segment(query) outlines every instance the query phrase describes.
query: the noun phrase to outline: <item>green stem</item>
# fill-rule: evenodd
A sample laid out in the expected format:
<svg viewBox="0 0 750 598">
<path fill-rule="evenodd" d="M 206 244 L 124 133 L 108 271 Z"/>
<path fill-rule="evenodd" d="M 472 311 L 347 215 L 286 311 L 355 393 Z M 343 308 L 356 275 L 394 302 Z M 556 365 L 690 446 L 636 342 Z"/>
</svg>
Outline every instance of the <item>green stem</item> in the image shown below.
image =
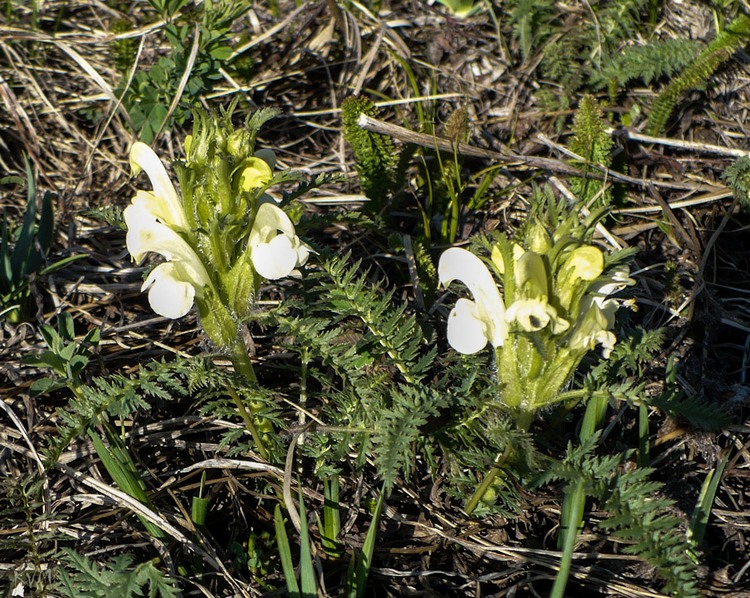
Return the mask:
<svg viewBox="0 0 750 598">
<path fill-rule="evenodd" d="M 501 473 L 503 465 L 507 462 L 512 452 L 510 443 L 503 453 L 498 455 L 495 460 L 492 467 L 485 477 L 468 502 L 465 507 L 465 511 L 469 516 L 475 509 L 493 483 L 497 476 Z"/>
<path fill-rule="evenodd" d="M 533 420 L 534 412 L 521 409 L 522 395 L 522 390 L 519 384 L 520 376 L 502 376 L 502 372 L 514 372 L 518 358 L 515 351 L 511 351 L 509 347 L 496 347 L 495 352 L 495 357 L 500 377 L 497 387 L 498 391 L 498 400 L 503 402 L 516 412 L 516 425 L 523 430 L 528 430 Z M 513 450 L 512 445 L 508 444 L 503 452 L 496 457 L 491 468 L 465 506 L 465 512 L 470 515 L 475 509 L 511 457 Z"/>
<path fill-rule="evenodd" d="M 247 429 L 250 433 L 262 458 L 267 461 L 270 456 L 254 423 L 252 415 L 248 411 L 240 396 L 231 388 L 227 388 L 227 392 L 234 401 L 239 413 L 243 420 Z"/>
<path fill-rule="evenodd" d="M 258 380 L 244 343 L 238 334 L 238 338 L 232 347 L 231 359 L 236 372 L 240 374 L 253 384 L 257 384 Z M 228 387 L 227 392 L 234 401 L 239 413 L 243 420 L 247 429 L 250 433 L 262 458 L 267 461 L 269 457 L 268 452 L 256 427 L 253 418 L 253 414 L 250 413 L 239 395 L 232 389 Z"/>
<path fill-rule="evenodd" d="M 238 337 L 232 347 L 231 358 L 233 364 L 236 372 L 240 374 L 253 384 L 258 382 L 254 369 L 243 340 L 238 336 Z"/>
</svg>

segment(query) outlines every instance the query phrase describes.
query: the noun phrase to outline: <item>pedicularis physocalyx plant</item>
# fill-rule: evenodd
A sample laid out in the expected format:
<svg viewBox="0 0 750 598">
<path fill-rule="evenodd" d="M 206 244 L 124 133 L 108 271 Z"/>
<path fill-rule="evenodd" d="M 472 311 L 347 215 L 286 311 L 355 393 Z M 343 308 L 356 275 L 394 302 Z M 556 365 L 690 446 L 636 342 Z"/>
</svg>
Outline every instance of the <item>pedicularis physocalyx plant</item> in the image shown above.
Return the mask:
<svg viewBox="0 0 750 598">
<path fill-rule="evenodd" d="M 274 114 L 270 111 L 259 111 L 240 129 L 233 128 L 230 110 L 220 115 L 196 114 L 193 134 L 185 139 L 185 160 L 174 164 L 180 185 L 180 198 L 159 157 L 145 144 L 138 142 L 131 149 L 130 160 L 135 174 L 144 169 L 151 181 L 154 191 L 139 191 L 123 213 L 127 227 L 127 246 L 134 260 L 139 261 L 149 252 L 160 254 L 165 260 L 151 271 L 141 289 L 149 291 L 149 303 L 156 313 L 169 318 L 181 318 L 196 304 L 205 333 L 216 346 L 230 353 L 236 369 L 253 381 L 255 377 L 240 331 L 241 324 L 250 318 L 260 283 L 263 279 L 278 279 L 288 276 L 307 261 L 310 249 L 296 236 L 294 225 L 284 211 L 265 191 L 272 184 L 284 178 L 274 177 L 275 155 L 269 150 L 255 151 L 255 136 L 260 126 Z"/>
<path fill-rule="evenodd" d="M 528 429 L 536 412 L 542 408 L 574 396 L 576 391 L 563 392 L 585 355 L 600 346 L 604 358 L 608 357 L 616 341 L 613 331 L 616 311 L 623 302 L 612 296 L 628 285 L 633 284 L 626 261 L 630 253 L 624 250 L 607 255 L 592 243 L 594 228 L 602 213 L 581 223 L 577 214 L 572 214 L 551 225 L 542 217 L 532 214 L 522 239 L 517 244 L 500 235 L 483 242 L 486 255 L 484 259 L 465 249 L 451 248 L 442 254 L 438 267 L 439 281 L 446 286 L 455 280 L 464 283 L 474 299 L 459 298 L 450 314 L 447 326 L 448 343 L 456 350 L 465 354 L 477 353 L 489 344 L 494 350 L 499 398 L 513 414 L 519 427 Z M 467 505 L 467 512 L 472 511 L 510 454 L 510 448 L 499 457 L 493 469 Z"/>
<path fill-rule="evenodd" d="M 623 261 L 626 253 L 620 252 L 607 256 L 590 242 L 596 218 L 590 218 L 588 223 L 578 224 L 576 216 L 570 216 L 553 230 L 548 230 L 540 220 L 532 220 L 521 244 L 499 236 L 489 241 L 490 257 L 484 260 L 464 248 L 450 248 L 442 254 L 438 268 L 439 281 L 446 286 L 456 280 L 464 283 L 473 295 L 473 300 L 459 298 L 448 319 L 447 334 L 449 344 L 460 353 L 473 354 L 490 345 L 494 348 L 500 399 L 514 412 L 519 425 L 526 428 L 537 410 L 565 398 L 560 392 L 589 350 L 601 345 L 605 359 L 616 342 L 613 329 L 615 313 L 622 302 L 611 296 L 633 282 Z"/>
</svg>

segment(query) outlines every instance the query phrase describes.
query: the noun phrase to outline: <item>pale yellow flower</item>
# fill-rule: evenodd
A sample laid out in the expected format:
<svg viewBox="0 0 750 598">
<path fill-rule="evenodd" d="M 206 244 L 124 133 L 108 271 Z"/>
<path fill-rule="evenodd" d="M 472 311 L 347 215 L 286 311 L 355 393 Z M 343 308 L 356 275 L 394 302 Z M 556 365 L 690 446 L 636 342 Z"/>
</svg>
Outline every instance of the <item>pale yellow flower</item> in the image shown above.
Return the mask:
<svg viewBox="0 0 750 598">
<path fill-rule="evenodd" d="M 163 223 L 177 230 L 188 231 L 189 226 L 182 203 L 161 161 L 152 149 L 144 143 L 136 142 L 131 149 L 130 156 L 130 162 L 133 172 L 136 176 L 142 170 L 146 172 L 153 187 L 153 191 L 147 191 L 139 190 L 132 201 L 133 205 L 138 205 L 148 210 Z"/>
<path fill-rule="evenodd" d="M 257 156 L 246 159 L 241 167 L 241 171 L 239 183 L 240 190 L 249 191 L 253 189 L 262 187 L 270 182 L 273 177 L 272 168 L 267 161 Z"/>
<path fill-rule="evenodd" d="M 126 245 L 134 260 L 139 262 L 147 252 L 157 253 L 167 260 L 152 271 L 142 286 L 142 291 L 149 289 L 149 302 L 156 313 L 169 318 L 177 318 L 186 314 L 191 308 L 196 295 L 201 296 L 205 286 L 210 284 L 210 278 L 200 258 L 189 244 L 175 231 L 158 220 L 154 214 L 141 204 L 132 204 L 124 210 L 124 217 L 128 230 L 126 238 Z"/>
<path fill-rule="evenodd" d="M 251 259 L 256 272 L 265 278 L 271 280 L 282 278 L 291 274 L 297 267 L 305 264 L 311 251 L 309 247 L 301 241 L 295 232 L 294 225 L 284 211 L 277 206 L 270 203 L 260 203 L 249 239 L 249 243 L 251 250 Z"/>
<path fill-rule="evenodd" d="M 559 317 L 555 308 L 547 303 L 546 300 L 534 299 L 520 299 L 512 303 L 506 311 L 505 318 L 508 323 L 517 323 L 520 328 L 526 332 L 533 332 L 538 331 L 550 326 L 552 334 L 560 334 L 569 328 L 569 323 L 564 319 Z"/>
<path fill-rule="evenodd" d="M 505 321 L 505 306 L 494 279 L 486 266 L 477 256 L 461 248 L 450 248 L 441 255 L 438 267 L 439 282 L 446 286 L 455 280 L 463 282 L 472 293 L 474 301 L 463 298 L 458 300 L 448 319 L 447 336 L 449 344 L 460 353 L 471 354 L 478 352 L 489 342 L 495 348 L 502 346 L 508 335 L 508 327 Z"/>
</svg>

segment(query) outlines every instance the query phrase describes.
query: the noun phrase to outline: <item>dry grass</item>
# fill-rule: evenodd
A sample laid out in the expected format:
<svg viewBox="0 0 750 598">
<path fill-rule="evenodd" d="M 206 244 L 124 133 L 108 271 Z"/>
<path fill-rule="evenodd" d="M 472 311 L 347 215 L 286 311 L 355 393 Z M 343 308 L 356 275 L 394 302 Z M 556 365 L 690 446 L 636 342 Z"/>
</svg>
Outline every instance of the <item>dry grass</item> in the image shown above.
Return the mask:
<svg viewBox="0 0 750 598">
<path fill-rule="evenodd" d="M 58 221 L 55 258 L 80 253 L 86 257 L 55 273 L 33 280 L 34 316 L 31 324 L 1 324 L 0 468 L 6 493 L 0 500 L 0 583 L 10 590 L 19 579 L 41 583 L 53 565 L 46 550 L 66 544 L 102 560 L 124 551 L 161 560 L 164 570 L 176 574 L 179 559 L 195 554 L 205 578 L 182 582 L 186 596 L 260 595 L 264 592 L 234 560 L 249 535 L 271 529 L 272 509 L 257 488 L 281 488 L 284 473 L 253 458 L 226 460 L 216 440 L 220 431 L 239 424 L 158 406 L 131 429 L 131 444 L 149 473 L 157 510 L 149 511 L 113 487 L 86 441 L 73 444 L 49 470 L 39 455 L 54 427 L 64 394 L 32 400 L 27 392 L 33 380 L 47 374 L 22 365 L 21 357 L 43 346 L 35 324 L 53 321 L 55 313 L 69 311 L 81 332 L 99 326 L 103 336 L 91 373 L 128 372 L 154 358 L 199 354 L 205 347 L 194 318 L 171 322 L 150 313 L 139 290 L 142 270 L 131 263 L 121 231 L 88 214 L 85 209 L 124 205 L 134 191 L 126 158 L 134 136 L 114 90 L 127 76 L 114 68 L 113 39 L 133 38 L 139 65 L 149 65 L 167 51 L 162 22 L 139 1 L 124 15 L 100 0 L 35 0 L 38 10 L 10 0 L 0 7 L 0 173 L 22 174 L 24 152 L 33 164 L 40 189 L 55 192 Z M 745 125 L 750 102 L 744 53 L 705 89 L 684 99 L 669 136 L 695 145 L 649 144 L 617 137 L 628 168 L 627 198 L 607 233 L 613 242 L 639 248 L 639 322 L 647 326 L 667 326 L 672 342 L 657 369 L 672 355 L 683 363 L 681 385 L 732 407 L 735 422 L 721 433 L 707 434 L 654 414 L 652 420 L 653 466 L 680 509 L 689 516 L 704 477 L 724 452 L 732 455 L 717 494 L 701 561 L 700 583 L 707 596 L 750 596 L 750 507 L 747 361 L 750 354 L 750 249 L 746 218 L 720 177 L 733 158 L 708 146 L 749 150 Z M 241 96 L 241 107 L 278 106 L 284 114 L 262 133 L 261 143 L 276 150 L 282 166 L 312 173 L 340 173 L 346 177 L 309 195 L 309 209 L 323 213 L 344 209 L 326 202 L 360 196 L 350 154 L 341 134 L 340 105 L 357 90 L 380 102 L 384 121 L 418 130 L 420 109 L 440 128 L 459 105 L 469 108 L 472 145 L 499 152 L 506 145 L 514 154 L 502 176 L 525 182 L 534 172 L 564 195 L 565 139 L 556 125 L 572 111 L 547 111 L 535 101 L 540 54 L 522 60 L 509 32 L 482 14 L 463 22 L 421 2 L 392 2 L 378 14 L 358 3 L 302 3 L 300 7 L 282 0 L 276 15 L 260 2 L 235 25 L 235 53 L 253 57 L 252 76 L 244 81 L 225 72 L 202 102 L 215 107 Z M 384 515 L 372 579 L 372 596 L 545 596 L 560 559 L 553 540 L 560 507 L 558 496 L 525 496 L 528 510 L 520 520 L 470 520 L 442 492 L 438 481 L 416 478 L 397 487 Z M 661 597 L 652 571 L 587 526 L 574 557 L 569 596 Z M 365 477 L 342 480 L 345 544 L 361 547 L 369 516 L 361 499 L 376 481 Z M 482 228 L 505 228 L 524 216 L 529 185 L 522 183 L 467 226 L 463 236 Z M 702 4 L 682 2 L 670 4 L 657 28 L 666 35 L 713 35 Z M 211 471 L 212 512 L 223 525 L 197 536 L 186 511 L 204 470 Z M 371 258 L 382 249 L 342 223 L 319 232 L 316 242 Z M 42 504 L 25 506 L 11 486 L 37 470 L 46 473 Z M 165 158 L 177 157 L 186 129 L 164 129 L 156 143 Z M 5 184 L 0 201 L 9 219 L 16 220 L 25 202 L 23 191 Z M 620 449 L 638 442 L 633 425 L 622 412 L 612 414 Z M 132 509 L 168 528 L 169 541 L 152 540 L 129 513 Z M 260 330 L 255 330 L 261 360 L 283 360 Z M 622 98 L 622 106 L 650 104 L 652 92 L 636 88 Z M 320 487 L 302 482 L 312 510 L 321 507 Z M 136 28 L 126 33 L 111 34 L 112 22 L 124 17 Z M 84 117 L 94 109 L 100 113 L 96 122 Z M 406 67 L 414 71 L 415 90 Z"/>
</svg>

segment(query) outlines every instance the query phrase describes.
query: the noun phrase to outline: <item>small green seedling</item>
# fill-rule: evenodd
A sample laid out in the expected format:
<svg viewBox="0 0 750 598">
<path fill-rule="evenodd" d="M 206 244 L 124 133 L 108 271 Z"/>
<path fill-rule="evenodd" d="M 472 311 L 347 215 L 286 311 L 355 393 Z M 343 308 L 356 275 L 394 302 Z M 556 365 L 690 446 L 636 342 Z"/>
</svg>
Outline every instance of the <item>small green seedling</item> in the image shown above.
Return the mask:
<svg viewBox="0 0 750 598">
<path fill-rule="evenodd" d="M 57 323 L 57 330 L 49 325 L 42 325 L 39 330 L 48 348 L 40 353 L 23 357 L 23 361 L 26 365 L 51 368 L 59 378 L 40 378 L 34 381 L 31 386 L 31 395 L 39 395 L 63 388 L 69 388 L 74 394 L 78 395 L 83 384 L 81 374 L 90 361 L 91 355 L 90 349 L 98 344 L 100 337 L 100 330 L 96 328 L 91 329 L 80 342 L 76 342 L 74 324 L 72 316 L 66 312 L 58 314 Z"/>
</svg>

